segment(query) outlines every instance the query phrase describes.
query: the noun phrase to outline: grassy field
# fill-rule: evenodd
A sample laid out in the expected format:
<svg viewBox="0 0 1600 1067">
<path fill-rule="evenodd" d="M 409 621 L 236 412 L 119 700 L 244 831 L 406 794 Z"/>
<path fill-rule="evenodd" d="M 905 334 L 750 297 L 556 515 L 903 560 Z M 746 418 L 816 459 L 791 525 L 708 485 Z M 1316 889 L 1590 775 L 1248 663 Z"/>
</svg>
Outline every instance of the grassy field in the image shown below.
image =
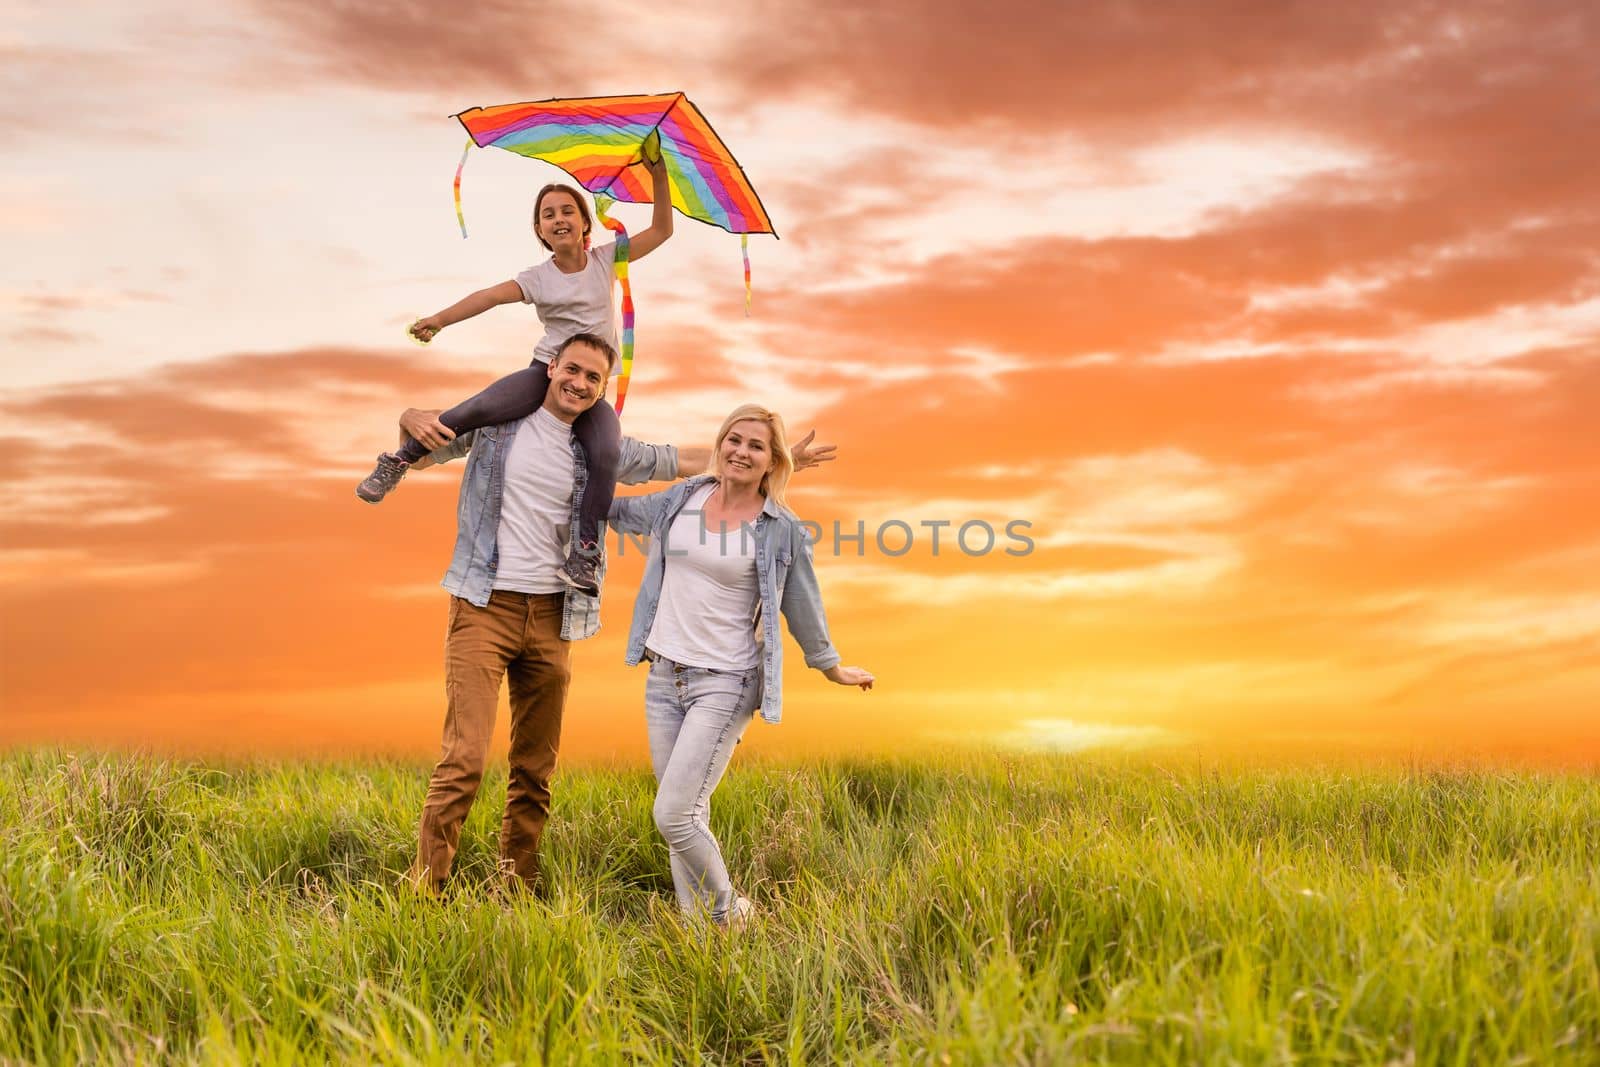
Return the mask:
<svg viewBox="0 0 1600 1067">
<path fill-rule="evenodd" d="M 582 770 L 563 775 L 545 847 L 548 898 L 503 900 L 494 890 L 494 839 L 505 778 L 489 780 L 469 823 L 452 894 L 436 903 L 396 888 L 410 855 L 427 769 L 395 763 L 206 765 L 25 750 L 0 756 L 0 1060 L 47 1062 L 506 1062 L 1357 1063 L 1600 1063 L 1600 783 L 1592 776 L 1525 773 L 1228 769 L 1146 763 L 983 757 L 964 762 L 736 764 L 712 814 L 737 881 L 762 907 L 759 925 L 733 938 L 677 921 L 646 772 Z"/>
</svg>

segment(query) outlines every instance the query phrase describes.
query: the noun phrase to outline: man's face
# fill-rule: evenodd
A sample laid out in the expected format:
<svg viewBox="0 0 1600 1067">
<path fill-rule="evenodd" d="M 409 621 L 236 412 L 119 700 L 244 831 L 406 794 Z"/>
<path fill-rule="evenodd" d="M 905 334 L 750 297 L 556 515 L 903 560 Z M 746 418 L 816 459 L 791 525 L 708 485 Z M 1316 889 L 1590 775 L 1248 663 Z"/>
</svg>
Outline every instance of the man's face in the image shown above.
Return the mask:
<svg viewBox="0 0 1600 1067">
<path fill-rule="evenodd" d="M 594 405 L 603 397 L 610 367 L 608 357 L 594 346 L 579 342 L 568 346 L 549 368 L 550 383 L 543 406 L 562 421 L 570 422 Z"/>
</svg>

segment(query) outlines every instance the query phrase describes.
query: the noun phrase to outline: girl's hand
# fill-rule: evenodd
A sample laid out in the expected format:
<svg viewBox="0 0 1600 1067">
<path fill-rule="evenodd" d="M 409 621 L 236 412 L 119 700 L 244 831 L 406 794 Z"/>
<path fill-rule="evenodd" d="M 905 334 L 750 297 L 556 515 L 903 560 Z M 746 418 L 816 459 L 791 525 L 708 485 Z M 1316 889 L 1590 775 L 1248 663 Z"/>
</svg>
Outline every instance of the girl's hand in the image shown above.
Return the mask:
<svg viewBox="0 0 1600 1067">
<path fill-rule="evenodd" d="M 812 429 L 802 438 L 792 444 L 791 453 L 794 471 L 798 472 L 835 459 L 836 446 L 829 444 L 812 445 L 816 431 Z"/>
<path fill-rule="evenodd" d="M 646 161 L 645 165 L 651 176 L 653 190 L 666 190 L 670 189 L 668 172 L 664 158 L 658 157 L 654 162 Z"/>
<path fill-rule="evenodd" d="M 416 321 L 410 326 L 409 331 L 414 338 L 423 343 L 429 343 L 438 332 L 444 328 L 444 323 L 439 316 L 433 315 Z"/>
<path fill-rule="evenodd" d="M 660 149 L 659 133 L 653 131 L 643 142 L 641 153 L 642 161 L 651 175 L 653 185 L 659 189 L 668 188 L 669 177 L 664 157 Z"/>
<path fill-rule="evenodd" d="M 836 665 L 822 672 L 828 679 L 838 684 L 849 686 L 858 686 L 864 691 L 871 690 L 876 679 L 871 673 L 860 667 Z"/>
</svg>

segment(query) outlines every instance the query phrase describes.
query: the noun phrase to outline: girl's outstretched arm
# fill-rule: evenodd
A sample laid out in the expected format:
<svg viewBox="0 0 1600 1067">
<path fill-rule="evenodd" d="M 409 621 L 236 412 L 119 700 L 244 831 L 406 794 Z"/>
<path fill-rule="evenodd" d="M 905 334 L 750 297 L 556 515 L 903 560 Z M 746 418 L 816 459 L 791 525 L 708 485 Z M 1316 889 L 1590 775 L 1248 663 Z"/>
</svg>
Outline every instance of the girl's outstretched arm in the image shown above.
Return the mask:
<svg viewBox="0 0 1600 1067">
<path fill-rule="evenodd" d="M 416 321 L 410 328 L 411 334 L 422 342 L 430 342 L 437 333 L 445 327 L 475 316 L 501 304 L 523 302 L 524 295 L 520 285 L 514 280 L 509 280 L 473 293 L 440 312 Z"/>
<path fill-rule="evenodd" d="M 664 158 L 658 156 L 654 163 L 647 163 L 652 179 L 653 212 L 651 226 L 630 239 L 629 261 L 641 259 L 666 241 L 673 234 L 673 216 L 667 170 Z"/>
</svg>

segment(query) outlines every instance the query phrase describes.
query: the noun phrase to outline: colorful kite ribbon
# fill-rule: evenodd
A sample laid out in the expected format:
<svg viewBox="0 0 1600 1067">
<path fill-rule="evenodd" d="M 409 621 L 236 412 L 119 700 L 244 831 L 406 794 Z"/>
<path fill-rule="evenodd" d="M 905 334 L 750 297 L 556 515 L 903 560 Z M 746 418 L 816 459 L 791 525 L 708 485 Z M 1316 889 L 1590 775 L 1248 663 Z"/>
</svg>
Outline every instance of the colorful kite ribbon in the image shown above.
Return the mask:
<svg viewBox="0 0 1600 1067">
<path fill-rule="evenodd" d="M 609 216 L 608 209 L 614 202 L 612 198 L 598 194 L 595 198 L 596 212 L 602 224 L 615 235 L 615 251 L 613 259 L 613 273 L 621 288 L 622 299 L 621 368 L 618 376 L 615 409 L 619 417 L 622 413 L 632 369 L 634 350 L 634 308 L 628 270 L 630 251 L 629 235 L 621 222 Z"/>
<path fill-rule="evenodd" d="M 465 146 L 454 179 L 454 198 L 456 212 L 463 239 L 467 238 L 467 233 L 464 221 L 461 199 L 461 182 L 462 174 L 469 152 L 475 146 L 470 137 Z"/>
</svg>

